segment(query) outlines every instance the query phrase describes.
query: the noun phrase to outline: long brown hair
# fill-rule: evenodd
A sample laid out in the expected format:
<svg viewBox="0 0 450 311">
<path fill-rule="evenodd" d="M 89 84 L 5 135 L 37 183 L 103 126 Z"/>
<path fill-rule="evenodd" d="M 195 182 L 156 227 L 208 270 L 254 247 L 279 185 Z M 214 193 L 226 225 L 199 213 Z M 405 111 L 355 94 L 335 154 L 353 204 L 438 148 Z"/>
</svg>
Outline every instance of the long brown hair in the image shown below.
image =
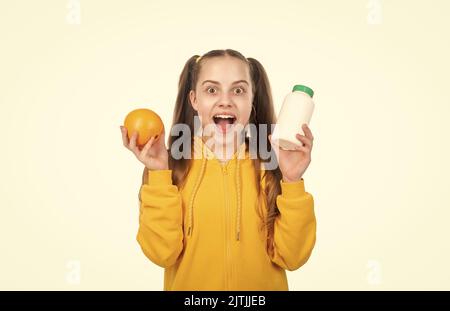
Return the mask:
<svg viewBox="0 0 450 311">
<path fill-rule="evenodd" d="M 197 62 L 198 55 L 194 55 L 188 59 L 181 73 L 179 80 L 177 97 L 173 116 L 172 127 L 176 124 L 185 124 L 190 127 L 191 133 L 194 133 L 194 118 L 197 114 L 190 103 L 189 96 L 189 92 L 195 89 L 200 71 L 202 67 L 202 63 L 205 59 L 228 56 L 237 58 L 248 64 L 252 82 L 253 95 L 252 110 L 249 123 L 256 125 L 256 137 L 259 137 L 260 128 L 258 124 L 263 124 L 267 125 L 268 134 L 271 134 L 272 126 L 276 121 L 275 114 L 269 81 L 265 70 L 259 61 L 253 58 L 246 58 L 240 52 L 230 49 L 224 50 L 212 50 L 201 56 L 200 60 Z M 257 152 L 258 157 L 252 160 L 256 178 L 255 183 L 257 188 L 258 198 L 266 200 L 267 212 L 266 224 L 269 238 L 273 239 L 273 230 L 275 218 L 279 213 L 276 203 L 276 198 L 281 192 L 280 182 L 282 175 L 277 164 L 276 169 L 270 170 L 264 170 L 265 186 L 265 194 L 261 193 L 260 181 L 261 175 L 261 160 Z M 182 187 L 191 166 L 192 159 L 174 159 L 170 151 L 174 142 L 180 137 L 171 133 L 168 140 L 169 162 L 169 167 L 172 171 L 172 179 L 174 184 L 180 188 Z M 142 180 L 143 184 L 147 182 L 147 169 L 145 167 Z M 271 146 L 266 136 L 266 145 L 272 153 Z M 248 149 L 248 138 L 246 138 L 247 147 Z M 191 143 L 193 147 L 193 136 Z M 185 150 L 179 150 L 181 153 Z M 256 140 L 258 144 L 260 140 Z"/>
</svg>

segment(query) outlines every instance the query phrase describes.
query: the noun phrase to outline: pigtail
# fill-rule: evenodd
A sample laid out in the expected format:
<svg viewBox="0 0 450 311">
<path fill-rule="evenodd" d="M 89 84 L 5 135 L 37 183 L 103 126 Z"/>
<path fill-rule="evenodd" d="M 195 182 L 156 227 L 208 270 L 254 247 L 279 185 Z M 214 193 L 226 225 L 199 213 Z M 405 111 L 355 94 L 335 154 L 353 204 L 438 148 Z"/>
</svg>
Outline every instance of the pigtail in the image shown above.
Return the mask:
<svg viewBox="0 0 450 311">
<path fill-rule="evenodd" d="M 189 101 L 189 94 L 191 90 L 195 89 L 195 77 L 198 71 L 199 64 L 197 62 L 199 55 L 194 55 L 188 59 L 179 77 L 178 90 L 171 128 L 176 124 L 182 123 L 187 124 L 190 129 L 191 133 L 194 133 L 194 117 L 198 114 L 193 108 Z M 191 163 L 190 159 L 174 159 L 170 151 L 173 143 L 183 134 L 181 133 L 174 134 L 169 136 L 168 144 L 169 158 L 169 167 L 172 171 L 172 178 L 174 185 L 181 187 L 186 179 Z M 193 145 L 193 141 L 191 139 L 191 146 Z M 180 148 L 184 148 L 183 144 Z M 184 150 L 180 150 L 180 152 L 184 152 Z"/>
<path fill-rule="evenodd" d="M 266 144 L 272 153 L 272 156 L 276 158 L 268 137 L 272 130 L 271 125 L 276 123 L 276 118 L 273 106 L 273 101 L 271 89 L 267 74 L 260 62 L 253 58 L 247 58 L 249 63 L 254 87 L 254 95 L 252 111 L 250 122 L 256 124 L 258 133 L 257 137 L 261 136 L 259 132 L 259 124 L 265 124 L 267 127 L 267 137 L 265 132 Z M 267 217 L 264 224 L 267 228 L 269 252 L 272 245 L 274 224 L 276 217 L 280 214 L 276 204 L 276 198 L 281 192 L 280 180 L 282 179 L 282 174 L 278 166 L 272 170 L 264 170 L 265 186 L 263 190 L 260 184 L 261 176 L 261 162 L 258 158 L 254 160 L 254 167 L 257 174 L 256 186 L 258 184 L 258 193 L 264 192 L 265 195 L 260 195 L 258 198 L 266 200 L 267 212 Z"/>
</svg>

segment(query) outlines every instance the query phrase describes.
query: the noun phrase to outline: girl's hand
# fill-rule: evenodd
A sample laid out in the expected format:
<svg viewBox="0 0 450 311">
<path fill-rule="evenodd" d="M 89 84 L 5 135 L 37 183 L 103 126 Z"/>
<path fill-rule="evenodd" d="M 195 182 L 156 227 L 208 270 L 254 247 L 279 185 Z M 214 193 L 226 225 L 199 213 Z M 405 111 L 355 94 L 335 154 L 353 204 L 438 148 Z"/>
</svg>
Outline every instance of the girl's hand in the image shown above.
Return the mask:
<svg viewBox="0 0 450 311">
<path fill-rule="evenodd" d="M 274 150 L 277 157 L 279 166 L 282 173 L 284 182 L 292 182 L 299 181 L 302 177 L 305 171 L 309 165 L 311 161 L 311 152 L 313 144 L 314 139 L 312 133 L 307 124 L 303 124 L 302 128 L 305 134 L 306 135 L 302 135 L 297 132 L 296 137 L 303 145 L 298 147 L 294 150 L 285 150 L 281 149 L 278 145 L 273 144 L 271 140 L 271 135 L 269 135 L 269 140 Z"/>
<path fill-rule="evenodd" d="M 134 132 L 130 139 L 128 139 L 127 130 L 124 126 L 120 126 L 121 131 L 122 135 L 123 145 L 128 149 L 133 152 L 137 159 L 141 162 L 150 170 L 162 170 L 169 169 L 168 162 L 168 152 L 165 145 L 165 133 L 163 128 L 163 131 L 156 141 L 154 137 L 151 138 L 141 150 L 136 144 L 138 133 Z"/>
</svg>

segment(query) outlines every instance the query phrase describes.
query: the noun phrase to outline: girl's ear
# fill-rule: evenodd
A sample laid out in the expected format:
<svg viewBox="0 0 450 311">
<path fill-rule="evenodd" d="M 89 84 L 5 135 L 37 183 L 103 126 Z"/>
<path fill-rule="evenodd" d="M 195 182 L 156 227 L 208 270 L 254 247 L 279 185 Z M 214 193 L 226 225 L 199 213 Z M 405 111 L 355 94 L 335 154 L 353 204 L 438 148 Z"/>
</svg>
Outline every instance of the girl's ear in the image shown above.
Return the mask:
<svg viewBox="0 0 450 311">
<path fill-rule="evenodd" d="M 189 96 L 190 102 L 192 106 L 195 111 L 198 111 L 196 95 L 194 90 L 190 90 Z"/>
</svg>

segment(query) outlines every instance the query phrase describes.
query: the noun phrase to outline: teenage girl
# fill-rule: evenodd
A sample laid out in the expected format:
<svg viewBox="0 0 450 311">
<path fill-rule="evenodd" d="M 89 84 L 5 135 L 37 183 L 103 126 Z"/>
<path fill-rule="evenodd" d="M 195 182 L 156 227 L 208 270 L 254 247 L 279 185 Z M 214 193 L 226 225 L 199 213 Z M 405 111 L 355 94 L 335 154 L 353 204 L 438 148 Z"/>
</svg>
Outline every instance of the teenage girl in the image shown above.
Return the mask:
<svg viewBox="0 0 450 311">
<path fill-rule="evenodd" d="M 172 130 L 180 124 L 189 129 L 188 144 L 178 144 L 182 132 L 172 131 L 166 148 L 164 132 L 158 139 L 152 138 L 142 149 L 136 146 L 137 132 L 128 141 L 126 129 L 121 127 L 123 143 L 145 165 L 142 183 L 139 193 L 140 209 L 137 239 L 144 253 L 151 261 L 165 269 L 164 290 L 288 290 L 286 270 L 293 271 L 302 266 L 309 258 L 316 241 L 316 224 L 313 196 L 305 190 L 303 175 L 310 163 L 313 140 L 312 132 L 306 124 L 299 124 L 305 135 L 297 134 L 297 139 L 303 145 L 292 151 L 280 149 L 270 141 L 271 125 L 276 121 L 268 77 L 262 65 L 255 58 L 247 58 L 235 50 L 213 50 L 201 56 L 195 55 L 189 59 L 182 70 L 173 118 Z M 268 169 L 259 152 L 251 153 L 251 141 L 257 141 L 257 149 L 265 144 L 277 165 Z M 256 132 L 246 136 L 242 141 L 237 138 L 241 132 L 229 139 L 231 133 L 250 124 L 255 124 Z M 200 131 L 194 127 L 196 118 L 201 122 Z M 207 135 L 205 128 L 213 128 L 214 135 Z M 268 131 L 262 131 L 260 126 L 266 126 Z M 180 152 L 190 156 L 179 157 Z"/>
</svg>

